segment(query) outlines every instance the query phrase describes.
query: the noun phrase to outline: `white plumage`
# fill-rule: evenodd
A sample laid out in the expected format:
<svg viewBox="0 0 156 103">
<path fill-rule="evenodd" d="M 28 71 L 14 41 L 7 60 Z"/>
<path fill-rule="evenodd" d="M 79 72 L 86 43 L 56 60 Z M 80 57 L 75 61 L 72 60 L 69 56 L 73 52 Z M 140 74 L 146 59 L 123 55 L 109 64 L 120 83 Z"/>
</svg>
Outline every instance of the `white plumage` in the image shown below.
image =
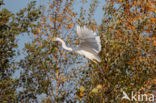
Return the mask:
<svg viewBox="0 0 156 103">
<path fill-rule="evenodd" d="M 87 28 L 85 27 L 87 26 L 81 27 L 78 25 L 77 28 L 77 34 L 80 40 L 80 44 L 79 47 L 73 49 L 69 47 L 67 47 L 65 43 L 62 39 L 58 38 L 54 38 L 55 41 L 60 41 L 62 43 L 62 47 L 67 50 L 76 52 L 77 53 L 86 57 L 94 62 L 99 61 L 97 62 L 101 62 L 101 60 L 99 56 L 98 55 L 98 54 L 101 50 L 101 44 L 100 37 L 96 35 L 96 33 L 91 30 Z"/>
</svg>

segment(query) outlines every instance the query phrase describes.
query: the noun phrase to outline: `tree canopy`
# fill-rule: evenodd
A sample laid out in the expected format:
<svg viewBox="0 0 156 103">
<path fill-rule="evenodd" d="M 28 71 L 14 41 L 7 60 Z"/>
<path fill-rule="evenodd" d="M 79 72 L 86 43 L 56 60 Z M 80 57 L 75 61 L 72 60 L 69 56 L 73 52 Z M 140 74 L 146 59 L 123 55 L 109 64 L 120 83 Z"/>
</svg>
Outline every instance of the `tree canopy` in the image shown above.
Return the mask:
<svg viewBox="0 0 156 103">
<path fill-rule="evenodd" d="M 132 91 L 136 93 L 145 94 L 155 94 L 154 87 L 156 84 L 155 74 L 156 74 L 155 68 L 156 60 L 156 34 L 156 4 L 154 1 L 144 0 L 104 0 L 106 1 L 96 0 L 91 1 L 87 0 L 53 0 L 44 5 L 37 6 L 35 1 L 30 2 L 27 7 L 20 10 L 15 14 L 3 7 L 4 3 L 1 1 L 0 6 L 0 50 L 1 55 L 0 62 L 0 102 L 32 102 L 55 103 L 70 102 L 99 103 L 116 102 L 114 103 L 123 102 L 131 102 L 126 99 L 122 100 L 123 92 L 124 91 L 130 96 Z M 102 50 L 99 54 L 102 60 L 98 65 L 90 61 L 75 53 L 73 53 L 63 50 L 60 44 L 52 41 L 51 38 L 56 37 L 60 37 L 67 41 L 68 45 L 73 47 L 80 43 L 76 34 L 76 24 L 81 26 L 85 25 L 97 33 L 101 39 Z M 24 58 L 17 62 L 15 57 L 18 56 L 17 50 L 18 46 L 16 37 L 23 34 L 24 33 L 33 37 L 31 43 L 25 43 L 25 46 L 23 50 L 26 54 Z M 18 70 L 20 70 L 19 78 L 13 78 L 13 74 Z M 102 16 L 101 20 L 98 17 L 99 11 Z M 101 21 L 100 25 L 97 21 Z"/>
</svg>

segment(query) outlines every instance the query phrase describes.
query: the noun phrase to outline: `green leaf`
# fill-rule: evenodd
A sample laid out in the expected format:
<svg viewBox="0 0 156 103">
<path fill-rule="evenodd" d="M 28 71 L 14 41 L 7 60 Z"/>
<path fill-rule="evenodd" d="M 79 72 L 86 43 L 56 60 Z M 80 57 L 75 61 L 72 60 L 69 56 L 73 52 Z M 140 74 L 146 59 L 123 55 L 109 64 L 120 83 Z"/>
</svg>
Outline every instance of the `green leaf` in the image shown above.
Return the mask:
<svg viewBox="0 0 156 103">
<path fill-rule="evenodd" d="M 80 86 L 80 92 L 84 92 L 85 91 L 85 87 L 84 86 Z"/>
</svg>

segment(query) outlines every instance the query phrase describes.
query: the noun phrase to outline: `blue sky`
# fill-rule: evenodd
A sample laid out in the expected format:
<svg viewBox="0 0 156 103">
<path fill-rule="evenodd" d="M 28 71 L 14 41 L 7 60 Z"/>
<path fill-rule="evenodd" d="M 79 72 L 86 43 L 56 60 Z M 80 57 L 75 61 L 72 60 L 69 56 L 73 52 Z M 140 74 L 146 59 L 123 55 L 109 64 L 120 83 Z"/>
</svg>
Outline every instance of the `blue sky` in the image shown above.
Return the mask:
<svg viewBox="0 0 156 103">
<path fill-rule="evenodd" d="M 30 1 L 33 1 L 31 0 L 4 0 L 5 6 L 2 6 L 13 12 L 14 13 L 18 12 L 21 9 L 26 7 Z M 17 48 L 21 51 L 19 52 L 22 52 L 22 48 L 23 48 L 25 43 L 31 42 L 32 38 L 31 40 L 32 37 L 27 35 L 28 34 L 25 34 L 21 35 L 17 37 L 18 43 L 19 48 Z M 102 16 L 103 18 L 103 13 L 102 8 L 105 3 L 105 1 L 103 0 L 101 1 L 100 1 L 99 5 L 96 10 L 96 15 L 94 17 L 98 24 L 102 23 L 101 22 Z M 80 3 L 80 0 L 75 0 L 74 5 L 74 10 L 78 12 L 80 11 L 80 7 L 83 6 L 85 8 L 89 8 L 89 7 L 91 3 L 91 2 L 90 0 L 88 5 L 88 3 L 83 5 L 84 4 Z M 47 5 L 49 0 L 36 0 L 37 5 Z M 22 55 L 19 57 L 17 57 L 17 60 L 21 60 L 19 59 L 25 57 Z"/>
<path fill-rule="evenodd" d="M 4 7 L 11 11 L 15 13 L 16 12 L 20 9 L 21 9 L 27 6 L 27 4 L 31 1 L 33 0 L 6 0 L 4 1 L 5 5 Z M 103 15 L 103 13 L 102 9 L 101 9 L 104 4 L 105 4 L 105 0 L 101 0 L 99 4 L 99 5 L 96 10 L 96 14 L 95 18 L 100 25 L 100 22 L 102 21 L 100 21 Z M 43 5 L 47 5 L 48 4 L 48 0 L 34 0 L 37 1 L 37 5 L 41 5 L 39 4 Z M 79 9 L 81 8 L 79 8 L 81 3 L 79 1 L 81 0 L 75 0 L 75 4 L 74 8 L 75 10 Z M 88 8 L 88 5 L 83 5 L 87 8 Z M 89 1 L 90 4 L 92 0 L 91 1 L 87 0 Z"/>
<path fill-rule="evenodd" d="M 31 0 L 6 0 L 4 1 L 5 5 L 3 7 L 7 8 L 8 10 L 13 12 L 14 13 L 18 12 L 19 10 L 25 8 L 30 1 Z M 30 43 L 32 39 L 31 40 L 32 36 L 29 36 L 25 33 L 23 33 L 23 34 L 16 37 L 17 42 L 18 46 L 18 49 L 17 49 L 20 53 L 20 57 L 19 55 L 15 57 L 16 62 L 17 61 L 21 61 L 19 60 L 25 57 L 24 55 L 25 53 L 22 49 L 24 48 L 24 44 L 26 43 Z M 20 70 L 16 70 L 16 71 L 13 76 L 13 78 L 19 78 L 20 74 Z M 39 1 L 41 0 L 37 0 Z"/>
<path fill-rule="evenodd" d="M 20 9 L 21 9 L 27 6 L 27 5 L 30 1 L 34 1 L 32 0 L 4 0 L 5 6 L 3 7 L 5 7 L 9 10 L 15 13 L 16 12 Z M 34 0 L 37 1 L 37 4 L 45 3 L 46 2 L 43 2 L 47 0 Z"/>
<path fill-rule="evenodd" d="M 14 13 L 18 12 L 21 9 L 25 8 L 31 0 L 6 0 L 4 1 L 5 5 L 6 6 L 2 6 L 13 12 Z M 25 52 L 22 49 L 24 48 L 24 44 L 26 43 L 30 43 L 33 37 L 33 36 L 30 35 L 29 37 L 25 32 L 24 34 L 17 36 L 18 50 L 20 51 L 21 55 L 16 57 L 15 58 L 16 61 L 18 61 L 26 56 L 24 56 Z M 102 23 L 101 22 L 101 18 L 102 20 L 103 14 L 102 7 L 104 6 L 105 2 L 104 0 L 101 0 L 100 3 L 97 4 L 99 5 L 96 10 L 96 15 L 94 17 L 98 24 Z M 80 11 L 80 7 L 83 6 L 85 8 L 89 8 L 89 7 L 91 3 L 91 1 L 90 1 L 86 4 L 84 4 L 80 3 L 80 0 L 75 0 L 74 5 L 73 7 L 75 11 L 79 12 Z M 36 0 L 37 5 L 48 5 L 48 0 Z M 14 76 L 16 78 L 20 77 L 19 76 L 19 74 L 18 76 L 19 72 L 16 72 Z"/>
<path fill-rule="evenodd" d="M 13 12 L 14 13 L 18 12 L 21 9 L 25 8 L 30 1 L 33 1 L 31 0 L 6 0 L 4 1 L 5 5 L 6 6 L 2 6 Z M 30 43 L 33 37 L 34 36 L 28 36 L 25 32 L 24 34 L 17 36 L 18 50 L 20 51 L 21 55 L 16 57 L 15 56 L 15 60 L 18 61 L 26 56 L 24 56 L 24 51 L 22 49 L 24 48 L 24 44 L 26 43 Z M 103 13 L 102 8 L 105 3 L 105 2 L 106 1 L 102 0 L 101 1 L 99 4 L 99 5 L 96 10 L 96 15 L 94 17 L 98 24 L 102 23 L 101 22 L 102 16 L 103 18 Z M 86 8 L 89 8 L 91 1 L 87 0 L 89 1 L 89 5 L 87 4 L 82 5 L 80 2 L 80 0 L 76 0 L 74 4 L 75 5 L 74 8 L 75 11 L 79 12 L 80 8 L 80 5 Z M 48 0 L 35 0 L 37 1 L 37 5 L 43 4 L 41 5 L 47 5 Z M 15 78 L 19 78 L 20 74 L 20 69 L 18 72 L 17 70 L 13 76 Z M 38 97 L 42 98 L 41 96 Z"/>
<path fill-rule="evenodd" d="M 26 6 L 30 0 L 4 0 L 5 6 L 7 9 L 13 12 L 17 12 L 18 10 L 23 8 L 26 7 Z"/>
</svg>

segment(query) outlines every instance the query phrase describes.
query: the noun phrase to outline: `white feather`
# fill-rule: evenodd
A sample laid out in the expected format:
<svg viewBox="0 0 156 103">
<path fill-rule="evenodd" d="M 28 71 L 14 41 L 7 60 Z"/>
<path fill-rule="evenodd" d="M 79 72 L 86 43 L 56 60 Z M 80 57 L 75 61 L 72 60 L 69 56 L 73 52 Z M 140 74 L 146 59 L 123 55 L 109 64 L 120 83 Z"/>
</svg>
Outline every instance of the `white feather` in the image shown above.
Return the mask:
<svg viewBox="0 0 156 103">
<path fill-rule="evenodd" d="M 77 52 L 77 53 L 86 57 L 91 60 L 98 60 L 96 61 L 101 62 L 101 60 L 95 57 L 96 56 L 91 53 L 87 51 L 83 50 L 79 50 L 75 52 Z"/>
</svg>

